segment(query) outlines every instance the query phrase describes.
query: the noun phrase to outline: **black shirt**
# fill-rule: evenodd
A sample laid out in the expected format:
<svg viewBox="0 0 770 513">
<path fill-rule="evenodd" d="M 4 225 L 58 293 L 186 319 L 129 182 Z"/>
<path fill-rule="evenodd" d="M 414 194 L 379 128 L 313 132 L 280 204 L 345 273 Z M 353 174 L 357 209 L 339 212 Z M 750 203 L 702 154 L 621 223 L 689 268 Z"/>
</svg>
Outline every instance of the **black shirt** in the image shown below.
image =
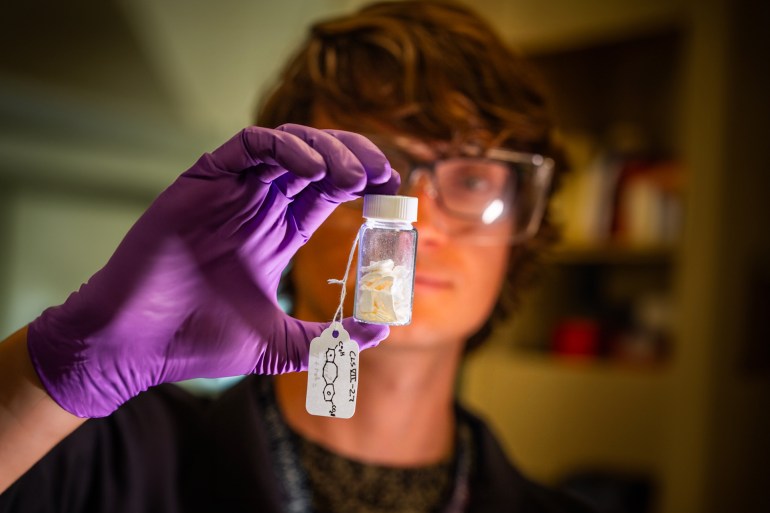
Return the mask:
<svg viewBox="0 0 770 513">
<path fill-rule="evenodd" d="M 0 512 L 187 512 L 209 511 L 282 513 L 303 502 L 292 499 L 305 481 L 301 467 L 294 465 L 279 447 L 281 439 L 275 435 L 276 409 L 265 408 L 264 393 L 267 378 L 252 376 L 244 379 L 213 402 L 193 396 L 173 385 L 158 386 L 130 401 L 108 418 L 89 420 L 58 445 L 0 497 Z M 458 421 L 468 427 L 473 451 L 474 466 L 468 478 L 468 491 L 465 510 L 471 512 L 587 512 L 588 508 L 560 492 L 543 487 L 529 480 L 515 469 L 482 421 L 458 406 Z"/>
</svg>

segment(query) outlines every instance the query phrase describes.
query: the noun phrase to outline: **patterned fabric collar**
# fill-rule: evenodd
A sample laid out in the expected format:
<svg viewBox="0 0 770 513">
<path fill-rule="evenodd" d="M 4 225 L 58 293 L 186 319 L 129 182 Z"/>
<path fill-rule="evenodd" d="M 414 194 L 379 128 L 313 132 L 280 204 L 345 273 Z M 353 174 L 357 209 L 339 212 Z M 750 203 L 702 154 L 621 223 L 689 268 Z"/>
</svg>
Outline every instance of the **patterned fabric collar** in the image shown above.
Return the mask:
<svg viewBox="0 0 770 513">
<path fill-rule="evenodd" d="M 296 436 L 285 422 L 276 403 L 273 379 L 260 380 L 257 397 L 264 415 L 264 419 L 268 434 L 269 448 L 275 463 L 276 474 L 284 488 L 284 498 L 285 510 L 290 513 L 314 513 L 312 505 L 312 495 L 308 476 L 304 469 Z M 441 513 L 460 513 L 466 509 L 469 497 L 469 484 L 473 457 L 471 428 L 459 417 L 458 424 L 454 466 L 454 482 L 451 495 L 445 507 L 441 509 Z"/>
</svg>

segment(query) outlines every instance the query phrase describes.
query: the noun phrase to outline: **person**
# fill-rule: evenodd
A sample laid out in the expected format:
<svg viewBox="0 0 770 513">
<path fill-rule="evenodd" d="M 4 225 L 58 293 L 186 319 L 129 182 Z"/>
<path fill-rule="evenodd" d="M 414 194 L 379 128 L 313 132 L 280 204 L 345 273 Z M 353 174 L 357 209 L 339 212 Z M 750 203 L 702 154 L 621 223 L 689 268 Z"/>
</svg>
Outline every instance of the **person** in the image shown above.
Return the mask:
<svg viewBox="0 0 770 513">
<path fill-rule="evenodd" d="M 317 23 L 261 105 L 255 124 L 200 160 L 164 191 L 130 230 L 109 262 L 60 307 L 51 308 L 0 346 L 0 462 L 0 511 L 418 511 L 588 511 L 582 502 L 525 478 L 509 461 L 485 423 L 458 404 L 453 390 L 463 357 L 490 337 L 496 322 L 510 315 L 541 249 L 553 239 L 546 204 L 560 170 L 547 107 L 522 61 L 468 8 L 449 2 L 405 1 L 372 4 L 353 14 Z M 412 323 L 390 328 L 345 319 L 343 326 L 362 347 L 357 412 L 348 420 L 307 415 L 305 407 L 306 369 L 309 342 L 329 324 L 339 303 L 339 289 L 326 282 L 344 272 L 350 246 L 362 221 L 360 198 L 365 194 L 394 194 L 399 191 L 419 198 L 418 243 Z M 168 383 L 195 377 L 212 377 L 249 374 L 211 403 L 191 396 Z M 278 308 L 278 286 L 292 300 L 291 316 Z"/>
</svg>

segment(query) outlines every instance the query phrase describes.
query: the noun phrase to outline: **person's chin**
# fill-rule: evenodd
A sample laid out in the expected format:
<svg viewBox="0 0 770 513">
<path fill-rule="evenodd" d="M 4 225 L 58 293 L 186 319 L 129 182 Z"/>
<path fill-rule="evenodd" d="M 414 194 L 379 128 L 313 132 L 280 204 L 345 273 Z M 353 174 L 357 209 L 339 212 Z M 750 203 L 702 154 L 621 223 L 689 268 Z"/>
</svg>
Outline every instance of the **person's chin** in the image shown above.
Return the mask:
<svg viewBox="0 0 770 513">
<path fill-rule="evenodd" d="M 436 347 L 436 348 L 451 344 L 453 337 L 441 327 L 437 326 L 436 323 L 429 323 L 413 318 L 412 322 L 408 325 L 400 326 L 392 326 L 390 330 L 390 334 L 382 345 L 395 348 L 407 348 L 424 349 Z"/>
</svg>

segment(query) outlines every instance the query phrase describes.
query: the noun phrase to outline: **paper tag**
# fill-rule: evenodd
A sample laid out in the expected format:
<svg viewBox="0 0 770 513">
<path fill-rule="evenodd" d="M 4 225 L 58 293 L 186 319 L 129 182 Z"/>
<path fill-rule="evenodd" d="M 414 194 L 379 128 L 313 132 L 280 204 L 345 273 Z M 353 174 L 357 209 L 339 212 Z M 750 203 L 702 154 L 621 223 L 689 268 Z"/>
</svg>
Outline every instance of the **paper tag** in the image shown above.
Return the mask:
<svg viewBox="0 0 770 513">
<path fill-rule="evenodd" d="M 357 394 L 359 359 L 359 346 L 355 341 L 351 340 L 348 333 L 339 322 L 335 322 L 311 342 L 308 369 L 308 380 L 306 402 L 306 410 L 313 415 L 343 418 L 351 418 L 355 411 Z"/>
</svg>

